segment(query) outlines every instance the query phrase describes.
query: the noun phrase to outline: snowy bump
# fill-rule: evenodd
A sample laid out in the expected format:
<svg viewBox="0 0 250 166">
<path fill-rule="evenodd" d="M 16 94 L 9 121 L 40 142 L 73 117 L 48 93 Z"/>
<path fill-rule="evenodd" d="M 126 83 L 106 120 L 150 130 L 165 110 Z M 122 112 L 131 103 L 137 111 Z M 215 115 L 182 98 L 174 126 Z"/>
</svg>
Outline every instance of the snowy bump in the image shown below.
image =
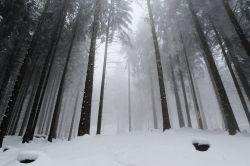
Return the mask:
<svg viewBox="0 0 250 166">
<path fill-rule="evenodd" d="M 210 147 L 210 143 L 208 141 L 204 140 L 194 140 L 193 143 L 192 143 L 196 150 L 199 151 L 203 152 L 207 151 Z"/>
<path fill-rule="evenodd" d="M 44 154 L 40 152 L 32 151 L 22 151 L 22 153 L 21 151 L 17 157 L 17 161 L 20 163 L 25 164 L 29 164 L 36 163 L 36 166 L 41 165 L 43 165 L 49 162 L 48 157 Z"/>
</svg>

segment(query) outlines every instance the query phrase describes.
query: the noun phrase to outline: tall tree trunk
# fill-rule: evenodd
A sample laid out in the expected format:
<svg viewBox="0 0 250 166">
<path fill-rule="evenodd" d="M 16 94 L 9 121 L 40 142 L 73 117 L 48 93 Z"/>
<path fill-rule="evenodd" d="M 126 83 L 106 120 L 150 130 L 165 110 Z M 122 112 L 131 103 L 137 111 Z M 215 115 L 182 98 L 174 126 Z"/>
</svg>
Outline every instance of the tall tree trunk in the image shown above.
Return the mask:
<svg viewBox="0 0 250 166">
<path fill-rule="evenodd" d="M 88 64 L 87 73 L 85 84 L 84 94 L 82 106 L 80 121 L 79 123 L 78 136 L 82 136 L 86 134 L 89 134 L 90 130 L 90 125 L 91 111 L 92 101 L 93 85 L 94 67 L 95 61 L 95 57 L 96 41 L 98 33 L 99 28 L 99 24 L 101 5 L 101 0 L 96 0 L 95 9 L 94 19 L 92 27 L 92 33 L 90 47 Z"/>
<path fill-rule="evenodd" d="M 153 116 L 154 129 L 158 129 L 158 125 L 157 114 L 156 110 L 155 97 L 154 88 L 153 79 L 153 75 L 149 67 L 148 71 L 150 79 L 150 92 L 152 104 Z"/>
<path fill-rule="evenodd" d="M 187 117 L 188 127 L 192 127 L 190 112 L 188 103 L 186 90 L 185 86 L 184 77 L 182 72 L 181 65 L 179 57 L 179 54 L 177 57 L 177 64 L 179 68 L 178 70 L 181 84 L 183 94 L 185 106 Z"/>
<path fill-rule="evenodd" d="M 50 6 L 50 0 L 47 0 L 45 4 L 44 8 L 38 23 L 30 44 L 27 55 L 25 56 L 24 61 L 20 69 L 19 76 L 18 76 L 11 96 L 11 100 L 8 101 L 8 105 L 11 113 L 12 112 L 16 114 L 15 115 L 15 117 L 11 118 L 11 120 L 13 123 L 14 124 L 11 130 L 10 129 L 10 134 L 12 134 L 12 136 L 15 132 L 17 117 L 19 117 L 21 111 L 19 110 L 21 109 L 15 109 L 15 106 L 18 98 L 18 94 L 19 94 L 24 77 L 25 73 L 26 72 L 33 54 L 34 49 L 37 44 L 39 38 L 42 25 L 44 23 L 46 16 L 47 11 L 49 6 Z M 13 111 L 15 110 L 15 112 Z"/>
<path fill-rule="evenodd" d="M 98 135 L 101 134 L 102 117 L 103 108 L 104 92 L 105 85 L 106 73 L 107 58 L 108 50 L 109 39 L 110 29 L 111 12 L 111 10 L 110 8 L 108 19 L 108 21 L 106 33 L 106 38 L 105 49 L 104 58 L 102 75 L 101 88 L 100 95 L 99 108 L 98 115 L 97 130 L 96 134 Z"/>
<path fill-rule="evenodd" d="M 131 97 L 131 68 L 129 62 L 128 64 L 128 113 L 129 127 L 129 132 L 133 131 L 132 130 L 132 112 Z"/>
<path fill-rule="evenodd" d="M 231 75 L 235 86 L 238 94 L 241 101 L 241 103 L 245 112 L 247 119 L 250 125 L 250 113 L 246 102 L 244 96 L 242 92 L 236 76 L 233 69 L 232 64 L 229 57 L 228 58 L 228 53 L 227 55 L 226 50 L 223 44 L 221 37 L 214 24 L 211 20 L 211 19 L 209 20 L 213 30 L 215 32 L 216 38 L 221 48 L 223 56 L 224 57 L 230 73 Z"/>
<path fill-rule="evenodd" d="M 60 112 L 61 104 L 63 98 L 63 94 L 65 85 L 67 70 L 68 72 L 68 67 L 72 51 L 76 35 L 80 20 L 81 15 L 83 8 L 82 2 L 81 5 L 77 15 L 76 20 L 75 26 L 73 30 L 73 34 L 70 42 L 70 46 L 67 54 L 65 68 L 64 66 L 62 77 L 60 83 L 58 92 L 56 101 L 55 108 L 53 114 L 52 121 L 48 138 L 48 141 L 52 142 L 52 138 L 56 138 L 56 136 L 58 124 Z"/>
<path fill-rule="evenodd" d="M 39 19 L 39 21 L 33 37 L 29 47 L 28 52 L 24 59 L 24 61 L 20 69 L 20 72 L 15 84 L 12 94 L 12 100 L 10 100 L 8 101 L 8 105 L 10 108 L 10 110 L 13 110 L 17 99 L 18 94 L 22 84 L 22 82 L 24 78 L 25 71 L 26 71 L 32 56 L 34 50 L 40 35 L 41 28 L 43 23 L 44 23 L 47 10 L 50 4 L 50 0 L 47 0 L 45 5 L 41 16 Z"/>
<path fill-rule="evenodd" d="M 157 66 L 158 75 L 160 91 L 161 99 L 162 112 L 163 120 L 163 130 L 170 129 L 171 127 L 168 111 L 168 107 L 167 103 L 166 92 L 164 82 L 164 80 L 162 66 L 160 53 L 158 41 L 156 32 L 155 25 L 153 17 L 153 15 L 151 7 L 150 0 L 147 0 L 147 4 L 150 21 L 151 28 L 153 41 L 155 49 L 156 62 Z"/>
<path fill-rule="evenodd" d="M 36 125 L 39 115 L 45 91 L 48 81 L 49 76 L 55 56 L 56 51 L 62 32 L 65 21 L 69 3 L 67 0 L 65 0 L 62 5 L 62 7 L 60 11 L 58 22 L 55 27 L 52 39 L 51 48 L 50 46 L 49 52 L 46 58 L 45 63 L 42 70 L 42 73 L 37 91 L 35 97 L 31 112 L 25 134 L 24 134 L 22 143 L 28 142 L 33 139 L 33 137 L 35 130 Z"/>
<path fill-rule="evenodd" d="M 232 21 L 233 26 L 239 37 L 242 45 L 245 49 L 248 56 L 250 57 L 250 44 L 245 34 L 238 21 L 229 4 L 228 0 L 222 0 L 222 2 L 230 19 L 231 23 Z"/>
<path fill-rule="evenodd" d="M 204 129 L 204 126 L 201 115 L 201 111 L 199 107 L 198 100 L 195 89 L 193 77 L 191 72 L 190 63 L 189 63 L 187 51 L 185 45 L 182 34 L 180 31 L 180 40 L 182 44 L 183 50 L 184 59 L 186 64 L 189 78 L 189 82 L 191 87 L 192 96 L 194 104 L 195 109 L 196 111 L 196 115 L 198 126 L 198 128 L 203 129 Z"/>
<path fill-rule="evenodd" d="M 73 132 L 75 120 L 77 109 L 77 104 L 79 99 L 80 93 L 79 92 L 81 91 L 78 91 L 77 96 L 75 103 L 74 111 L 73 114 L 71 122 L 69 134 L 68 139 L 69 142 L 72 138 Z"/>
<path fill-rule="evenodd" d="M 172 80 L 173 84 L 175 97 L 177 110 L 178 117 L 179 123 L 180 128 L 185 127 L 184 119 L 183 115 L 182 110 L 180 99 L 179 93 L 178 92 L 177 81 L 175 75 L 174 69 L 172 64 L 173 62 L 171 55 L 170 56 L 169 60 L 170 58 L 169 64 L 170 62 L 170 68 Z"/>
<path fill-rule="evenodd" d="M 227 48 L 228 54 L 227 54 L 233 63 L 235 69 L 242 85 L 244 89 L 248 99 L 250 102 L 250 88 L 246 77 L 243 70 L 242 69 L 240 64 L 238 60 L 235 56 L 235 54 L 233 46 L 229 38 L 227 37 L 226 36 L 223 32 L 224 31 L 220 31 L 220 34 L 225 43 L 225 45 Z"/>
<path fill-rule="evenodd" d="M 231 135 L 236 134 L 237 131 L 239 131 L 239 128 L 232 109 L 222 81 L 218 70 L 214 60 L 213 57 L 212 53 L 210 49 L 201 25 L 194 10 L 193 6 L 190 0 L 187 0 L 189 9 L 191 13 L 195 26 L 196 29 L 198 33 L 202 47 L 204 51 L 205 55 L 204 57 L 208 67 L 208 69 L 212 75 L 212 80 L 216 86 L 216 90 L 220 99 L 220 101 L 219 101 L 222 107 L 223 114 L 225 118 L 225 125 Z"/>
</svg>

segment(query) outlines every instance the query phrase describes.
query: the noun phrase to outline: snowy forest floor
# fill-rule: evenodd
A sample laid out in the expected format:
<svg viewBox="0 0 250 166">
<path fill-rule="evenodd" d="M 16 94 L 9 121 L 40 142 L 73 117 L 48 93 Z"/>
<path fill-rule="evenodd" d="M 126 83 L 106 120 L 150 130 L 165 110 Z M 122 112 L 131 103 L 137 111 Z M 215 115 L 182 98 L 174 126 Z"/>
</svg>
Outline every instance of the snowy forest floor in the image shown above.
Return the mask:
<svg viewBox="0 0 250 166">
<path fill-rule="evenodd" d="M 218 131 L 212 132 L 188 129 L 179 129 L 177 130 L 171 130 L 161 133 L 156 131 L 148 132 L 137 132 L 129 134 L 114 136 L 107 135 L 105 136 L 85 136 L 77 138 L 69 142 L 68 141 L 58 140 L 53 143 L 50 143 L 42 139 L 35 139 L 31 144 L 21 144 L 21 137 L 7 137 L 3 147 L 11 147 L 8 151 L 3 152 L 3 148 L 0 153 L 0 166 L 22 166 L 26 165 L 33 166 L 185 166 L 250 166 L 250 134 L 238 134 L 234 136 L 229 136 L 226 132 L 223 133 Z M 197 151 L 193 145 L 194 142 L 210 144 L 210 148 L 204 152 Z M 27 159 L 36 161 L 26 164 L 18 162 Z"/>
</svg>

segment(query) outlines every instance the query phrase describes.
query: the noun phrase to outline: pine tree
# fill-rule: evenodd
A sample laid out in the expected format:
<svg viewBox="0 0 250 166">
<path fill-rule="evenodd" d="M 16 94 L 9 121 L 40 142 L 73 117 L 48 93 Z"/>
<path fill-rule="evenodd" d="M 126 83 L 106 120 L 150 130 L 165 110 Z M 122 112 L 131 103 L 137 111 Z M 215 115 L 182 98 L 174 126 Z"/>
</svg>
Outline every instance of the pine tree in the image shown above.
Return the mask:
<svg viewBox="0 0 250 166">
<path fill-rule="evenodd" d="M 193 6 L 190 0 L 187 0 L 188 6 L 196 29 L 200 39 L 201 45 L 204 51 L 205 55 L 204 57 L 207 64 L 212 77 L 212 81 L 214 82 L 220 101 L 219 101 L 222 107 L 222 111 L 225 118 L 225 122 L 224 122 L 226 127 L 229 131 L 229 134 L 234 135 L 238 130 L 239 132 L 239 128 L 232 109 L 222 81 L 218 70 L 214 61 L 212 53 L 210 49 L 201 25 L 194 10 Z"/>
<path fill-rule="evenodd" d="M 171 54 L 169 58 L 170 63 L 168 64 L 170 64 L 170 68 L 171 74 L 173 85 L 174 92 L 176 104 L 178 117 L 179 123 L 180 128 L 185 127 L 184 119 L 181 105 L 180 98 L 177 85 L 177 80 L 175 74 L 174 68 L 172 63 L 174 63 L 173 58 L 172 60 Z"/>
<path fill-rule="evenodd" d="M 83 3 L 81 3 L 80 8 L 76 17 L 75 26 L 74 26 L 70 43 L 70 46 L 67 54 L 65 68 L 64 66 L 62 77 L 60 83 L 58 92 L 57 96 L 56 103 L 54 111 L 52 118 L 52 123 L 50 129 L 49 135 L 48 137 L 48 141 L 52 142 L 52 138 L 56 138 L 56 136 L 60 112 L 60 108 L 63 96 L 63 92 L 65 84 L 67 70 L 68 70 L 69 63 L 71 54 L 72 54 L 73 45 L 76 37 L 77 31 L 79 25 L 80 19 L 83 9 Z"/>
<path fill-rule="evenodd" d="M 87 71 L 87 74 L 85 84 L 84 95 L 83 100 L 81 113 L 78 131 L 78 136 L 82 136 L 86 134 L 89 134 L 90 130 L 91 107 L 92 102 L 93 84 L 94 69 L 95 61 L 95 56 L 96 42 L 99 29 L 100 14 L 102 5 L 101 4 L 101 0 L 96 0 L 95 5 L 94 20 L 92 25 L 91 36 L 92 34 L 91 39 L 89 55 Z"/>
<path fill-rule="evenodd" d="M 204 126 L 201 115 L 201 111 L 199 107 L 198 100 L 198 98 L 196 94 L 193 77 L 191 71 L 190 64 L 188 58 L 188 56 L 186 48 L 184 41 L 183 36 L 181 32 L 178 33 L 180 33 L 179 37 L 180 35 L 180 41 L 182 45 L 183 52 L 184 58 L 187 68 L 188 73 L 189 81 L 191 87 L 192 95 L 193 100 L 196 112 L 197 121 L 198 125 L 198 128 L 203 129 L 204 129 Z"/>
<path fill-rule="evenodd" d="M 213 31 L 214 31 L 216 38 L 217 42 L 218 42 L 222 52 L 223 56 L 224 57 L 230 73 L 231 75 L 235 86 L 240 99 L 242 105 L 246 115 L 247 119 L 250 125 L 250 113 L 246 102 L 244 96 L 242 92 L 236 76 L 234 72 L 232 64 L 230 59 L 227 53 L 224 44 L 223 46 L 223 42 L 220 35 L 215 26 L 211 20 L 210 18 L 210 23 Z"/>
<path fill-rule="evenodd" d="M 250 57 L 250 43 L 247 38 L 236 17 L 229 4 L 228 0 L 222 0 L 223 4 L 228 15 L 232 23 L 232 24 L 240 39 L 241 43 L 245 50 L 248 56 Z"/>
<path fill-rule="evenodd" d="M 151 28 L 152 32 L 153 42 L 154 43 L 156 60 L 158 75 L 159 83 L 161 99 L 162 112 L 163 120 L 163 130 L 170 129 L 171 127 L 169 118 L 167 101 L 164 80 L 162 66 L 160 53 L 158 41 L 156 32 L 155 25 L 153 17 L 153 15 L 151 7 L 150 0 L 147 0 L 147 4 L 150 21 Z"/>
<path fill-rule="evenodd" d="M 62 7 L 59 13 L 59 18 L 57 23 L 55 27 L 54 26 L 54 31 L 52 39 L 52 42 L 50 47 L 49 52 L 46 58 L 45 63 L 43 67 L 41 77 L 39 83 L 38 89 L 37 89 L 34 101 L 28 123 L 25 133 L 23 137 L 23 143 L 28 142 L 33 139 L 34 134 L 38 117 L 40 112 L 41 106 L 48 80 L 49 74 L 51 70 L 52 64 L 54 60 L 57 47 L 58 44 L 62 33 L 63 27 L 66 17 L 67 11 L 69 4 L 69 2 L 65 0 L 62 5 Z"/>
</svg>

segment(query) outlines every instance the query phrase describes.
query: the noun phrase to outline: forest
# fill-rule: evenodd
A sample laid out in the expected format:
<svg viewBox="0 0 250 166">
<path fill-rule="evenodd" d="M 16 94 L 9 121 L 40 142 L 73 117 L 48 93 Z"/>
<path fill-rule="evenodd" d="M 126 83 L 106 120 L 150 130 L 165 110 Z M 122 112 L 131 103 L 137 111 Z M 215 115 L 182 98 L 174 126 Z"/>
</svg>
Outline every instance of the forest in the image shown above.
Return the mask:
<svg viewBox="0 0 250 166">
<path fill-rule="evenodd" d="M 249 140 L 250 124 L 250 0 L 0 0 L 0 148 L 5 148 L 14 144 L 11 139 L 18 138 L 17 144 L 28 145 L 40 140 L 56 143 L 60 140 L 72 142 L 85 136 L 126 135 L 143 132 L 162 133 L 174 131 L 184 131 L 184 136 L 195 131 L 212 133 L 217 132 L 226 133 L 225 139 L 229 139 L 228 135 L 238 138 L 239 134 Z M 241 146 L 249 149 L 250 141 L 244 140 L 246 144 Z M 93 141 L 100 137 L 93 137 Z M 131 164 L 123 164 L 119 165 L 137 165 Z M 8 160 L 0 157 L 0 160 Z M 250 164 L 250 160 L 244 160 Z"/>
</svg>

